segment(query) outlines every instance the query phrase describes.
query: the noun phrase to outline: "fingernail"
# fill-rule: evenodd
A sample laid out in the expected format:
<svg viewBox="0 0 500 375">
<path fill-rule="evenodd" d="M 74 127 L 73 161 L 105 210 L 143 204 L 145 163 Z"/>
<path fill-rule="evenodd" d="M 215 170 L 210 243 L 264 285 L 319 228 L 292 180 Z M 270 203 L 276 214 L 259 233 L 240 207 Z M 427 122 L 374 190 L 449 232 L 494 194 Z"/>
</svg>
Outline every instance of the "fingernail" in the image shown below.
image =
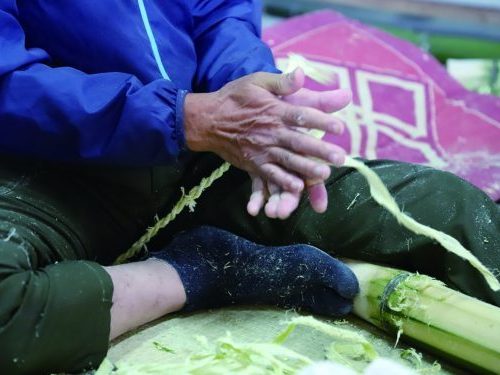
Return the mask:
<svg viewBox="0 0 500 375">
<path fill-rule="evenodd" d="M 344 158 L 343 156 L 336 153 L 332 153 L 334 154 L 330 154 L 329 158 L 330 162 L 336 166 L 340 167 L 341 166 L 344 164 Z"/>
<path fill-rule="evenodd" d="M 341 166 L 344 164 L 345 160 L 344 156 L 341 155 L 337 155 L 335 159 L 336 159 L 335 161 L 335 165 L 340 167 Z"/>
<path fill-rule="evenodd" d="M 335 134 L 342 134 L 344 129 L 343 125 L 337 122 L 335 122 L 331 127 L 332 130 L 331 131 Z"/>
<path fill-rule="evenodd" d="M 298 182 L 295 181 L 291 183 L 291 185 L 292 189 L 296 191 L 300 191 L 302 189 L 302 185 Z"/>
<path fill-rule="evenodd" d="M 319 165 L 313 169 L 315 175 L 322 178 L 326 178 L 329 176 L 327 176 L 329 172 L 329 168 L 325 166 Z"/>
</svg>

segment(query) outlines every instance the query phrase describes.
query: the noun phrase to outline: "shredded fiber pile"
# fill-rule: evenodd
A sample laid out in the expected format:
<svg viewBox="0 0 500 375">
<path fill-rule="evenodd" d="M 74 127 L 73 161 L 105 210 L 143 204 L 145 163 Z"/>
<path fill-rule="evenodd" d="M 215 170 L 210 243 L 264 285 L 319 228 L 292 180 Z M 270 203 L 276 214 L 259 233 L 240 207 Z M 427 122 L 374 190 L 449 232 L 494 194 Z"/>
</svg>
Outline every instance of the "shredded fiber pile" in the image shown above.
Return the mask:
<svg viewBox="0 0 500 375">
<path fill-rule="evenodd" d="M 414 369 L 417 373 L 430 374 L 458 373 L 450 368 L 445 370 L 431 358 L 425 357 L 413 349 L 400 345 L 394 348 L 394 339 L 352 317 L 347 321 L 332 321 L 302 316 L 294 312 L 272 309 L 246 308 L 230 308 L 169 318 L 150 326 L 123 339 L 111 348 L 108 358 L 99 369 L 98 374 L 230 374 L 234 373 L 257 374 L 294 374 L 311 363 L 327 359 L 343 364 L 359 373 L 376 357 L 387 357 Z"/>
</svg>

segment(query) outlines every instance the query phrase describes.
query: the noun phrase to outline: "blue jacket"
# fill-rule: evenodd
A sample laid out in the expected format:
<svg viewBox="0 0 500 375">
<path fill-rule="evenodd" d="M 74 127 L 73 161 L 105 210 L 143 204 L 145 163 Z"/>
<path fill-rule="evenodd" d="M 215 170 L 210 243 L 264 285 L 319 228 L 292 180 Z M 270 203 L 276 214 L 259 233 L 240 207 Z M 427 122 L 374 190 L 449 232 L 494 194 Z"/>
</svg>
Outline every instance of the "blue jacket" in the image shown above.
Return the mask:
<svg viewBox="0 0 500 375">
<path fill-rule="evenodd" d="M 170 163 L 184 149 L 183 126 L 183 105 L 186 92 L 216 91 L 226 83 L 239 77 L 257 71 L 277 72 L 270 50 L 260 40 L 260 2 L 238 0 L 32 0 L 28 1 L 0 0 L 0 153 L 24 155 L 46 159 L 69 161 L 90 161 L 126 165 L 154 165 Z"/>
</svg>

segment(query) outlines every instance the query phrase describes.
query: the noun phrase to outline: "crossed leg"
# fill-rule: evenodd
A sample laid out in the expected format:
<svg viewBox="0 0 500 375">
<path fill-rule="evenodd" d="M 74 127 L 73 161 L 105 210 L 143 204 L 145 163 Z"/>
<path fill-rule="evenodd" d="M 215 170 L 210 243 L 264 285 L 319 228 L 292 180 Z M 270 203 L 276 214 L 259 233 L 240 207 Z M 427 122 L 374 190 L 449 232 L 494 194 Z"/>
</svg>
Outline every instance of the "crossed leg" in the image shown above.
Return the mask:
<svg viewBox="0 0 500 375">
<path fill-rule="evenodd" d="M 338 256 L 387 264 L 431 275 L 468 294 L 500 306 L 500 292 L 492 292 L 479 273 L 465 261 L 453 254 L 447 252 L 432 240 L 413 233 L 399 225 L 390 213 L 376 203 L 371 197 L 367 183 L 361 175 L 352 169 L 342 168 L 334 170 L 327 184 L 330 206 L 325 214 L 317 214 L 310 208 L 306 199 L 302 200 L 296 212 L 286 220 L 268 219 L 261 213 L 256 219 L 246 213 L 245 208 L 250 191 L 250 181 L 244 172 L 232 169 L 209 189 L 199 200 L 194 213 L 185 213 L 176 226 L 207 224 L 220 227 L 259 243 L 274 245 L 297 243 L 308 243 Z M 368 161 L 368 165 L 377 172 L 405 212 L 418 221 L 455 237 L 490 269 L 500 277 L 500 208 L 483 192 L 455 175 L 428 167 L 392 161 Z M 199 172 L 206 174 L 221 162 L 215 158 L 206 156 L 198 160 Z"/>
</svg>

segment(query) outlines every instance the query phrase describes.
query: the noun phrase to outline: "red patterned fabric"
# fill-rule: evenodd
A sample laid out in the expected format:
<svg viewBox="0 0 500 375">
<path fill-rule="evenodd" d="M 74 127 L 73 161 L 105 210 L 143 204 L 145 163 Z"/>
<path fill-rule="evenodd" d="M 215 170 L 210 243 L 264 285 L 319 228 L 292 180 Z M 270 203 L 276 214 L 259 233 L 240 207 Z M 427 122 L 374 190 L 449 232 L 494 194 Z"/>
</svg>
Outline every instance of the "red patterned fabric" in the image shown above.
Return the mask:
<svg viewBox="0 0 500 375">
<path fill-rule="evenodd" d="M 325 85 L 308 79 L 306 86 L 321 90 L 348 86 L 353 92 L 353 104 L 339 114 L 347 125 L 346 133 L 341 137 L 325 136 L 330 140 L 344 147 L 352 154 L 370 158 L 387 158 L 425 164 L 453 172 L 484 190 L 495 200 L 500 199 L 500 98 L 469 92 L 449 76 L 444 68 L 431 56 L 414 45 L 330 11 L 321 11 L 290 19 L 267 29 L 264 34 L 264 40 L 272 47 L 278 66 L 283 66 L 291 53 L 301 55 L 320 70 L 330 72 L 334 78 L 332 82 Z"/>
</svg>

